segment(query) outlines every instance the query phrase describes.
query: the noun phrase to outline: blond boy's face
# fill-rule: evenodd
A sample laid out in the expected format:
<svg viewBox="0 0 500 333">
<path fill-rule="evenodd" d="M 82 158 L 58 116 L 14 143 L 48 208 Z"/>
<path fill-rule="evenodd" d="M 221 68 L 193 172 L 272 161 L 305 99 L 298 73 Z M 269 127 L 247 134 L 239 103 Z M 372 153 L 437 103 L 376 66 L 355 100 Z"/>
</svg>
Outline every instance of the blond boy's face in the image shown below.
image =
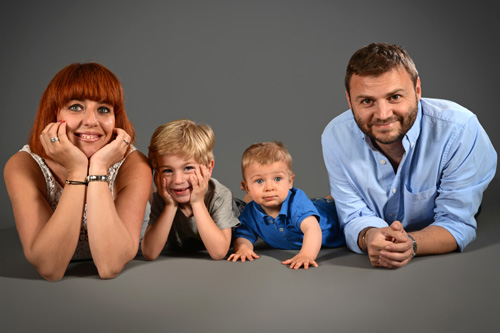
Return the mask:
<svg viewBox="0 0 500 333">
<path fill-rule="evenodd" d="M 267 215 L 275 217 L 278 215 L 282 204 L 288 196 L 289 191 L 293 186 L 294 176 L 285 162 L 279 161 L 271 164 L 264 165 L 256 162 L 251 163 L 244 171 L 244 180 L 242 184 L 245 190 L 253 200 L 263 208 Z"/>
<path fill-rule="evenodd" d="M 186 158 L 178 155 L 170 154 L 160 155 L 157 160 L 158 164 L 158 170 L 161 179 L 166 179 L 166 190 L 175 201 L 180 204 L 186 204 L 190 202 L 190 200 L 193 188 L 189 178 L 192 176 L 196 176 L 195 171 L 200 169 L 200 164 L 193 158 Z M 209 175 L 210 176 L 212 172 L 214 164 L 213 159 L 208 167 Z"/>
</svg>

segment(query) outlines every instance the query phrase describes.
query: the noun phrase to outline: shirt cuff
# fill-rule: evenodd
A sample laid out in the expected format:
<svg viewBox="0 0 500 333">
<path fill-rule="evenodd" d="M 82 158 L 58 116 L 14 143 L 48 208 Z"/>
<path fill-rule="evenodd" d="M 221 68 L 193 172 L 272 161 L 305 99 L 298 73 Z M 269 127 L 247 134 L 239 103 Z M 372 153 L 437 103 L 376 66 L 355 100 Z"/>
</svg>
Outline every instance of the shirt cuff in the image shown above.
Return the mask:
<svg viewBox="0 0 500 333">
<path fill-rule="evenodd" d="M 362 230 L 368 227 L 383 228 L 388 226 L 387 222 L 379 218 L 372 216 L 365 217 L 357 218 L 349 222 L 345 225 L 344 232 L 346 240 L 347 246 L 354 252 L 361 254 L 365 254 L 360 248 L 358 244 L 358 240 L 359 234 Z"/>
</svg>

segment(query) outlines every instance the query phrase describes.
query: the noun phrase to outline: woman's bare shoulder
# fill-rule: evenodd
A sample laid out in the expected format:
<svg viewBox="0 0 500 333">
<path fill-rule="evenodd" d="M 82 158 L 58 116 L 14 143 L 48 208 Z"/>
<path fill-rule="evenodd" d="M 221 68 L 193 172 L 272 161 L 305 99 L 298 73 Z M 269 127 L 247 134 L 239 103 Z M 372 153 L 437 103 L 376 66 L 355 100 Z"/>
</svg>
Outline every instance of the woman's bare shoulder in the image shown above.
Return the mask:
<svg viewBox="0 0 500 333">
<path fill-rule="evenodd" d="M 143 181 L 146 180 L 151 180 L 152 176 L 151 168 L 147 158 L 142 152 L 136 150 L 129 154 L 120 168 L 119 172 L 117 176 L 117 182 L 122 183 L 122 182 L 129 183 L 135 180 Z"/>
<path fill-rule="evenodd" d="M 23 184 L 23 186 L 29 186 L 29 184 L 35 185 L 41 189 L 45 189 L 45 180 L 42 172 L 38 164 L 29 153 L 23 151 L 19 151 L 9 158 L 4 168 L 4 177 L 7 188 Z"/>
</svg>

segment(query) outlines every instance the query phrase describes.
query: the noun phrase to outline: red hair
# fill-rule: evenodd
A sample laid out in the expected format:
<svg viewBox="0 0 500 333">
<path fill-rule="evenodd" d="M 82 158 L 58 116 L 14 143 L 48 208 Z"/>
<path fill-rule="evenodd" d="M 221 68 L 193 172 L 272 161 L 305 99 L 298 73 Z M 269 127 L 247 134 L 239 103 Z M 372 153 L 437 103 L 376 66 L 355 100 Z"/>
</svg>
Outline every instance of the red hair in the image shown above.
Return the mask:
<svg viewBox="0 0 500 333">
<path fill-rule="evenodd" d="M 59 110 L 71 100 L 90 100 L 94 101 L 105 102 L 113 106 L 115 117 L 115 127 L 125 130 L 131 136 L 131 143 L 135 142 L 135 131 L 125 112 L 122 87 L 117 77 L 108 69 L 104 66 L 96 63 L 74 63 L 65 67 L 56 74 L 47 87 L 42 96 L 34 122 L 29 135 L 29 145 L 32 152 L 44 158 L 47 158 L 39 137 L 44 129 L 49 123 L 56 122 Z"/>
</svg>

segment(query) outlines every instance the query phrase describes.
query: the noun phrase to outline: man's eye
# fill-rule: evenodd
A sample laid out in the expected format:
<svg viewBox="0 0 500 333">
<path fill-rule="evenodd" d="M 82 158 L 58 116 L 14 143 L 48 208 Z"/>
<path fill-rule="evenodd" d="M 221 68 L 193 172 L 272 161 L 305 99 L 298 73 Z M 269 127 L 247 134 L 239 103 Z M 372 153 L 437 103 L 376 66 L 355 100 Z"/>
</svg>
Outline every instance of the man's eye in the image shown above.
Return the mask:
<svg viewBox="0 0 500 333">
<path fill-rule="evenodd" d="M 391 100 L 399 100 L 402 96 L 398 94 L 391 96 Z"/>
<path fill-rule="evenodd" d="M 360 102 L 362 103 L 360 104 L 367 105 L 371 104 L 372 100 L 370 99 L 364 99 Z"/>
<path fill-rule="evenodd" d="M 70 106 L 67 108 L 73 111 L 79 111 L 83 110 L 83 106 L 79 104 L 74 104 Z"/>
</svg>

